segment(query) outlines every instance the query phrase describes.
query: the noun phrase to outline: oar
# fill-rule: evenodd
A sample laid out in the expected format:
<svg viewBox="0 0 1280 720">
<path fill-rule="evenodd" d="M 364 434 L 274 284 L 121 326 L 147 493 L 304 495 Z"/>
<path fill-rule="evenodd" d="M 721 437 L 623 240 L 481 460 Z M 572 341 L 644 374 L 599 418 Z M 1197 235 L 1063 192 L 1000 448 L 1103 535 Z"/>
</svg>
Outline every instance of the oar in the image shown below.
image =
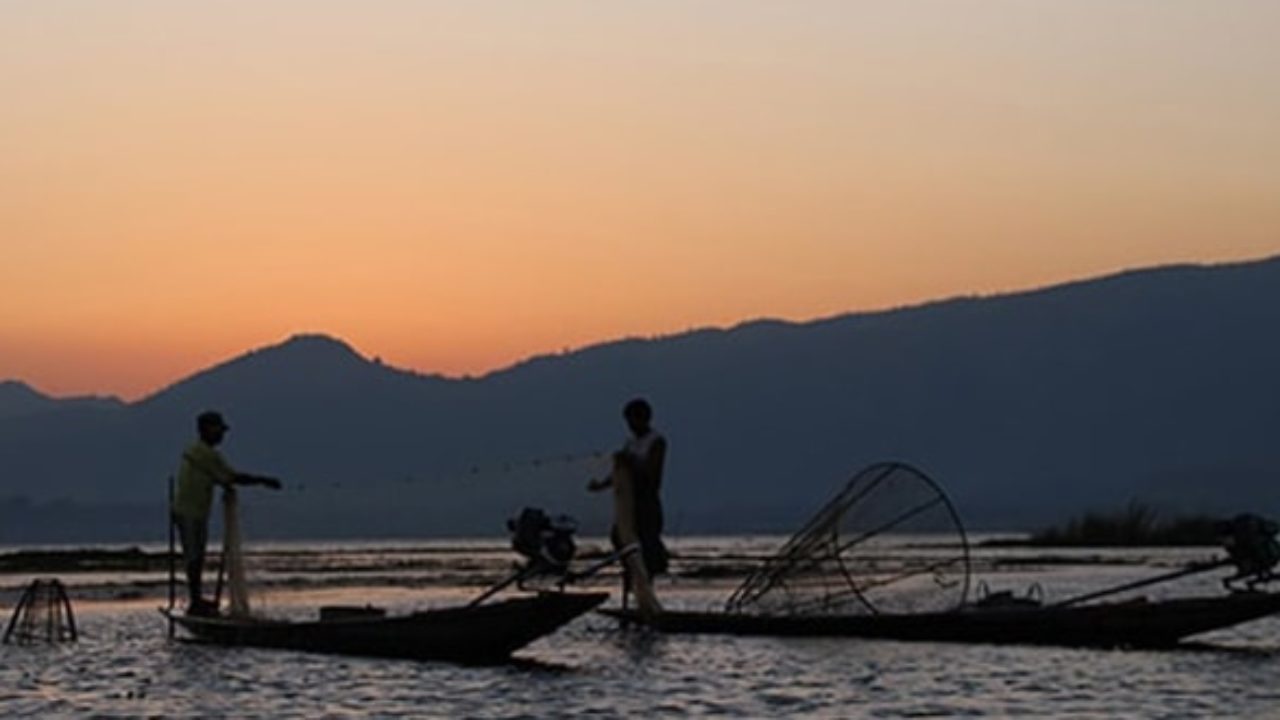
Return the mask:
<svg viewBox="0 0 1280 720">
<path fill-rule="evenodd" d="M 220 607 L 220 600 L 224 583 L 224 578 L 226 563 L 226 553 L 224 548 L 219 554 L 219 566 L 215 586 L 215 592 L 213 602 L 213 606 L 216 612 Z"/>
<path fill-rule="evenodd" d="M 1117 586 L 1083 594 L 1045 606 L 1051 608 L 1057 608 L 1066 607 L 1114 594 L 1213 570 L 1233 564 L 1230 558 L 1202 563 L 1194 563 L 1184 569 L 1158 576 L 1132 582 Z"/>
<path fill-rule="evenodd" d="M 168 615 L 169 619 L 168 626 L 168 635 L 171 640 L 175 633 L 175 624 L 173 618 L 173 614 L 176 604 L 176 569 L 175 546 L 175 525 L 173 515 L 174 485 L 174 478 L 171 474 L 168 479 L 168 503 L 166 509 L 166 516 L 168 520 L 168 564 L 169 576 Z"/>
</svg>

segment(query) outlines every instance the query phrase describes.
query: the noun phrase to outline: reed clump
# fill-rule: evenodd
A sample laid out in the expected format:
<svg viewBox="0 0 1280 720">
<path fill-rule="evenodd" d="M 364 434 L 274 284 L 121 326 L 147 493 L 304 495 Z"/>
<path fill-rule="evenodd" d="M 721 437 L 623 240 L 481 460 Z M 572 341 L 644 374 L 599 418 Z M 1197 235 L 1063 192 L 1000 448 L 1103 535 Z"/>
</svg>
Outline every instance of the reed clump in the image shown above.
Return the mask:
<svg viewBox="0 0 1280 720">
<path fill-rule="evenodd" d="M 1218 543 L 1216 525 L 1221 519 L 1206 515 L 1185 515 L 1163 520 L 1155 508 L 1134 499 L 1122 510 L 1107 512 L 1087 512 L 1069 520 L 1063 525 L 1050 527 L 1033 533 L 1026 543 L 1037 546 L 1076 547 L 1083 546 L 1190 546 L 1213 545 Z"/>
</svg>

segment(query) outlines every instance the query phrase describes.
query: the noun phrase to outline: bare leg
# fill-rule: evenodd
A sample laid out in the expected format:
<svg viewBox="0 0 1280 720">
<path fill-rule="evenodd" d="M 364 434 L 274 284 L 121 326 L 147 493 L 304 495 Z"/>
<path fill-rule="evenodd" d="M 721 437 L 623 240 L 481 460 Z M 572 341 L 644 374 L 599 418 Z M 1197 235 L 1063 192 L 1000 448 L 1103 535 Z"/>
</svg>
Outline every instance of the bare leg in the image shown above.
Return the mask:
<svg viewBox="0 0 1280 720">
<path fill-rule="evenodd" d="M 615 525 L 618 544 L 624 547 L 638 546 L 638 537 L 635 519 L 635 508 L 633 482 L 630 471 L 623 465 L 616 464 L 612 475 L 615 503 Z M 637 605 L 641 615 L 650 620 L 661 612 L 662 608 L 653 590 L 648 573 L 644 564 L 641 551 L 627 553 L 623 559 L 624 575 L 627 581 L 626 585 L 636 596 Z"/>
</svg>

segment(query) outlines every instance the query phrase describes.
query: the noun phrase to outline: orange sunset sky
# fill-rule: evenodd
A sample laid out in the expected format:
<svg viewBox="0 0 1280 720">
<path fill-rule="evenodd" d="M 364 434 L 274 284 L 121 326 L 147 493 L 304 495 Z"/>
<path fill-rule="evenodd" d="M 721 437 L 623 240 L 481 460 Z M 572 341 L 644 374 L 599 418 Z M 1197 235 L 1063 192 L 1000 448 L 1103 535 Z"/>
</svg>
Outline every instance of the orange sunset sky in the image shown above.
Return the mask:
<svg viewBox="0 0 1280 720">
<path fill-rule="evenodd" d="M 18 378 L 54 394 L 110 393 L 136 399 L 212 363 L 303 331 L 335 334 L 391 364 L 445 374 L 483 373 L 525 357 L 624 336 L 661 334 L 764 316 L 802 319 L 955 295 L 1017 289 L 1144 265 L 1253 258 L 1280 252 L 1280 3 L 1194 0 L 674 1 L 623 2 L 227 0 L 223 2 L 7 0 L 0 8 L 0 378 Z"/>
</svg>

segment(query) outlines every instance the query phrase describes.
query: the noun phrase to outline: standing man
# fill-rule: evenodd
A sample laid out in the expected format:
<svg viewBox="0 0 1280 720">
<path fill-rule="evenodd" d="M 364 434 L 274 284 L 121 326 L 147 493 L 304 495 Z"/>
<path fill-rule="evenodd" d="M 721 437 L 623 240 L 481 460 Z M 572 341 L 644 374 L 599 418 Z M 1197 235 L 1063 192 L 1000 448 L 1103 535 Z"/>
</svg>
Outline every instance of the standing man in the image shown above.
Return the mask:
<svg viewBox="0 0 1280 720">
<path fill-rule="evenodd" d="M 631 470 L 634 480 L 636 527 L 645 566 L 651 577 L 665 573 L 668 567 L 669 555 L 660 537 L 665 527 L 660 494 L 667 444 L 666 439 L 651 426 L 652 408 L 644 398 L 637 398 L 628 402 L 623 408 L 623 417 L 632 435 L 618 454 L 618 460 Z"/>
<path fill-rule="evenodd" d="M 217 610 L 215 604 L 204 599 L 201 593 L 202 577 L 208 532 L 209 517 L 215 484 L 229 490 L 234 485 L 260 485 L 274 489 L 281 488 L 280 480 L 270 477 L 252 475 L 235 471 L 216 448 L 222 442 L 229 427 L 218 412 L 206 411 L 197 416 L 198 439 L 183 452 L 177 477 L 177 484 L 171 511 L 181 542 L 189 596 L 188 614 L 216 614 Z"/>
<path fill-rule="evenodd" d="M 624 406 L 623 417 L 631 433 L 623 448 L 614 454 L 614 462 L 630 471 L 633 483 L 635 527 L 644 566 L 650 576 L 665 573 L 668 567 L 669 555 L 661 538 L 664 527 L 663 513 L 660 494 L 667 444 L 666 439 L 652 427 L 652 408 L 644 398 L 635 398 Z M 611 486 L 611 479 L 593 480 L 588 487 L 594 491 Z M 616 519 L 612 537 L 615 545 L 619 544 Z"/>
</svg>

